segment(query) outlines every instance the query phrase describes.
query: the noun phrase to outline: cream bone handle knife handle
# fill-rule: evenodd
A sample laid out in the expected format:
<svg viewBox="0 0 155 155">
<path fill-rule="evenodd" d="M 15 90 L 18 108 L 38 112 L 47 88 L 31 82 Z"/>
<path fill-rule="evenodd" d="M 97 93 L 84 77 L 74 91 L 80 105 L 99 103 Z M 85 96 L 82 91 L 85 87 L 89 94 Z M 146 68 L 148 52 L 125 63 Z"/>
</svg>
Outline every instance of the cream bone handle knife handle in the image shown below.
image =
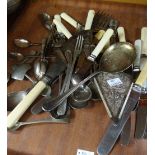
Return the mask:
<svg viewBox="0 0 155 155">
<path fill-rule="evenodd" d="M 97 57 L 101 52 L 105 46 L 109 41 L 114 32 L 111 28 L 109 28 L 102 37 L 101 39 L 91 54 L 87 59 L 94 62 Z"/>
<path fill-rule="evenodd" d="M 140 85 L 142 88 L 146 80 L 147 74 L 147 61 L 146 61 L 143 67 L 141 72 L 136 81 L 135 84 Z"/>
<path fill-rule="evenodd" d="M 33 102 L 46 87 L 46 83 L 42 82 L 44 81 L 39 81 L 36 85 L 23 99 L 13 110 L 8 116 L 7 119 L 7 128 L 12 128 L 18 121 L 29 107 Z"/>
<path fill-rule="evenodd" d="M 12 128 L 18 121 L 29 107 L 33 102 L 40 94 L 46 87 L 47 85 L 52 83 L 65 69 L 66 68 L 66 64 L 63 62 L 59 60 L 50 66 L 49 67 L 45 75 L 42 80 L 37 83 L 34 87 L 23 99 L 13 110 L 8 116 L 7 119 L 7 128 Z"/>
<path fill-rule="evenodd" d="M 55 14 L 57 15 L 54 15 L 54 19 L 56 19 L 61 22 L 61 16 L 59 14 Z M 56 27 L 58 32 L 61 33 L 63 32 L 58 28 L 58 27 L 57 25 Z"/>
<path fill-rule="evenodd" d="M 89 10 L 88 13 L 86 21 L 84 30 L 90 30 L 93 22 L 93 19 L 95 15 L 95 11 L 93 10 Z"/>
<path fill-rule="evenodd" d="M 64 19 L 64 20 L 77 29 L 82 26 L 77 22 L 77 21 L 67 14 L 68 13 L 63 12 L 63 14 L 62 12 L 60 16 Z"/>
<path fill-rule="evenodd" d="M 62 23 L 57 19 L 53 19 L 53 22 L 56 26 L 68 39 L 72 37 L 72 35 Z"/>
<path fill-rule="evenodd" d="M 143 27 L 141 30 L 141 34 L 142 46 L 142 54 L 147 56 L 147 27 Z"/>
<path fill-rule="evenodd" d="M 117 30 L 119 41 L 120 42 L 126 42 L 125 33 L 124 27 L 118 27 Z"/>
<path fill-rule="evenodd" d="M 135 41 L 134 45 L 136 53 L 136 58 L 133 65 L 133 71 L 136 72 L 140 71 L 140 65 L 141 57 L 142 45 L 142 41 L 139 39 Z"/>
<path fill-rule="evenodd" d="M 142 46 L 142 50 L 141 55 L 142 53 L 140 68 L 140 70 L 143 68 L 144 64 L 147 59 L 147 27 L 143 27 L 141 30 L 141 34 Z"/>
</svg>

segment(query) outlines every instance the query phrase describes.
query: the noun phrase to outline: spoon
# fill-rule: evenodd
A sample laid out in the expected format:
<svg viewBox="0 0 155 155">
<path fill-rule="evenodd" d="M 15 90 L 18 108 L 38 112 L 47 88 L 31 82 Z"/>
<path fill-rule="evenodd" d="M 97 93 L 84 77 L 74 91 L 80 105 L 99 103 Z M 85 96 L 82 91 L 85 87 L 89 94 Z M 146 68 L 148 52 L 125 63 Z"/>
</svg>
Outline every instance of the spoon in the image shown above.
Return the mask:
<svg viewBox="0 0 155 155">
<path fill-rule="evenodd" d="M 38 58 L 41 56 L 37 55 L 37 52 L 36 55 L 31 54 L 33 55 L 23 55 L 22 53 L 16 52 L 9 52 L 8 55 L 12 58 L 14 58 L 18 61 L 23 61 L 24 59 L 31 58 Z M 44 58 L 50 58 L 54 60 L 52 61 L 54 61 L 56 57 L 52 56 L 49 56 Z"/>
<path fill-rule="evenodd" d="M 36 124 L 45 123 L 69 123 L 69 119 L 67 118 L 60 119 L 56 119 L 52 117 L 47 118 L 38 120 L 34 120 L 25 122 L 17 122 L 14 127 L 13 127 L 8 130 L 13 131 L 14 131 L 21 127 L 21 126 L 28 125 Z"/>
<path fill-rule="evenodd" d="M 42 44 L 40 43 L 33 43 L 25 39 L 19 38 L 21 39 L 14 39 L 14 43 L 17 47 L 24 48 L 32 46 L 39 46 Z"/>
<path fill-rule="evenodd" d="M 40 59 L 37 59 L 34 63 L 34 72 L 35 76 L 38 80 L 42 78 L 46 72 L 47 68 L 47 64 L 48 62 L 45 58 L 45 51 L 46 53 L 45 49 L 47 41 L 46 43 L 46 41 L 48 40 L 44 39 L 42 41 L 42 47 Z"/>
<path fill-rule="evenodd" d="M 45 111 L 49 111 L 53 110 L 63 103 L 64 101 L 65 100 L 82 85 L 88 81 L 95 76 L 102 72 L 103 71 L 98 71 L 94 73 L 93 73 L 79 83 L 75 86 L 69 89 L 65 92 L 59 96 L 53 99 L 52 98 L 48 100 L 48 98 L 46 101 L 43 105 L 42 109 Z"/>
<path fill-rule="evenodd" d="M 46 29 L 51 30 L 53 26 L 53 18 L 48 14 L 44 12 L 40 14 L 40 16 L 41 22 Z"/>
<path fill-rule="evenodd" d="M 33 87 L 29 88 L 28 89 L 15 92 L 8 93 L 7 96 L 7 111 L 11 111 L 17 106 L 19 102 L 23 100 L 23 99 L 29 92 L 32 88 Z M 50 86 L 46 86 L 48 87 L 40 94 L 45 97 L 50 97 L 51 95 L 51 88 Z"/>
</svg>

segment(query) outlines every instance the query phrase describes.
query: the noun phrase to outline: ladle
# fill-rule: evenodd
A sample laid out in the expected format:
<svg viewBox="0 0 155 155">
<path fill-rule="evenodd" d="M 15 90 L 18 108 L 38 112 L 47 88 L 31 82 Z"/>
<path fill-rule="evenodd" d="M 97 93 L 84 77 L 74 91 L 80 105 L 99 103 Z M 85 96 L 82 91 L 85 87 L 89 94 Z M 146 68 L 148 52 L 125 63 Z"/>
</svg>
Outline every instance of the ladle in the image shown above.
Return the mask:
<svg viewBox="0 0 155 155">
<path fill-rule="evenodd" d="M 42 44 L 40 43 L 33 43 L 25 39 L 19 38 L 21 39 L 14 39 L 14 42 L 16 46 L 22 48 L 26 48 L 32 46 L 39 46 Z"/>
</svg>

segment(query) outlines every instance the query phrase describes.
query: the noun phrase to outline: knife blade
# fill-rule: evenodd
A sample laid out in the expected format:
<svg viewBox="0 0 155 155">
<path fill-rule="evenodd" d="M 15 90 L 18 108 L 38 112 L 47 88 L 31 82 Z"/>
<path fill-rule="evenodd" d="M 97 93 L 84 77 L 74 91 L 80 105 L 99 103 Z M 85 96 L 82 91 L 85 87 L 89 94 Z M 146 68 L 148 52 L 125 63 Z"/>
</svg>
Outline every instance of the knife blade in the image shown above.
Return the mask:
<svg viewBox="0 0 155 155">
<path fill-rule="evenodd" d="M 120 144 L 124 146 L 127 146 L 129 144 L 131 137 L 131 117 L 130 115 L 121 133 L 120 138 Z"/>
<path fill-rule="evenodd" d="M 108 128 L 105 133 L 105 134 L 101 140 L 101 141 L 98 146 L 97 151 L 98 155 L 108 155 L 112 149 L 118 138 L 122 130 L 130 115 L 132 110 L 134 109 L 140 97 L 142 88 L 142 84 L 143 84 L 145 80 L 147 75 L 146 76 L 147 69 L 147 65 L 146 63 L 143 69 L 138 77 L 138 78 L 135 83 L 136 84 L 131 84 L 131 86 L 127 96 L 126 102 L 127 102 L 123 113 L 121 118 L 118 122 L 117 124 L 111 121 Z"/>
<path fill-rule="evenodd" d="M 136 119 L 135 134 L 135 138 L 140 139 L 142 139 L 144 137 L 146 128 L 147 120 L 147 108 L 146 104 L 147 100 L 146 98 L 146 94 L 145 93 L 147 92 L 144 92 L 144 96 L 143 94 L 144 98 L 143 96 L 139 101 L 139 104 L 136 111 Z"/>
</svg>

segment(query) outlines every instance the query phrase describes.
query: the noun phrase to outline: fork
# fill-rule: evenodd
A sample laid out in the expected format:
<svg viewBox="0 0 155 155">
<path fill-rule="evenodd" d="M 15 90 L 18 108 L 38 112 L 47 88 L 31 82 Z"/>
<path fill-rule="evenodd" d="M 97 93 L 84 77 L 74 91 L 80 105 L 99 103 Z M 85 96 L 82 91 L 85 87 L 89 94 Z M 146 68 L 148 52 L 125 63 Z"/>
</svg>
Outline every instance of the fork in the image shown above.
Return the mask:
<svg viewBox="0 0 155 155">
<path fill-rule="evenodd" d="M 65 88 L 64 89 L 64 90 L 62 89 L 61 93 L 60 94 L 60 95 L 65 92 L 69 89 L 70 83 L 72 76 L 75 66 L 75 64 L 78 58 L 81 53 L 83 45 L 83 43 L 84 39 L 82 35 L 79 35 L 77 38 L 77 39 L 73 55 L 72 62 L 73 63 L 68 63 L 66 75 L 62 88 Z M 67 99 L 66 99 L 63 104 L 60 105 L 57 110 L 57 114 L 60 116 L 61 116 L 65 115 L 67 107 Z"/>
<path fill-rule="evenodd" d="M 106 13 L 102 11 L 103 12 L 99 11 L 95 14 L 94 19 L 92 25 L 92 29 L 93 27 L 94 31 L 103 30 L 107 30 L 107 29 L 109 25 L 109 23 L 112 18 L 112 16 L 107 14 Z"/>
</svg>

